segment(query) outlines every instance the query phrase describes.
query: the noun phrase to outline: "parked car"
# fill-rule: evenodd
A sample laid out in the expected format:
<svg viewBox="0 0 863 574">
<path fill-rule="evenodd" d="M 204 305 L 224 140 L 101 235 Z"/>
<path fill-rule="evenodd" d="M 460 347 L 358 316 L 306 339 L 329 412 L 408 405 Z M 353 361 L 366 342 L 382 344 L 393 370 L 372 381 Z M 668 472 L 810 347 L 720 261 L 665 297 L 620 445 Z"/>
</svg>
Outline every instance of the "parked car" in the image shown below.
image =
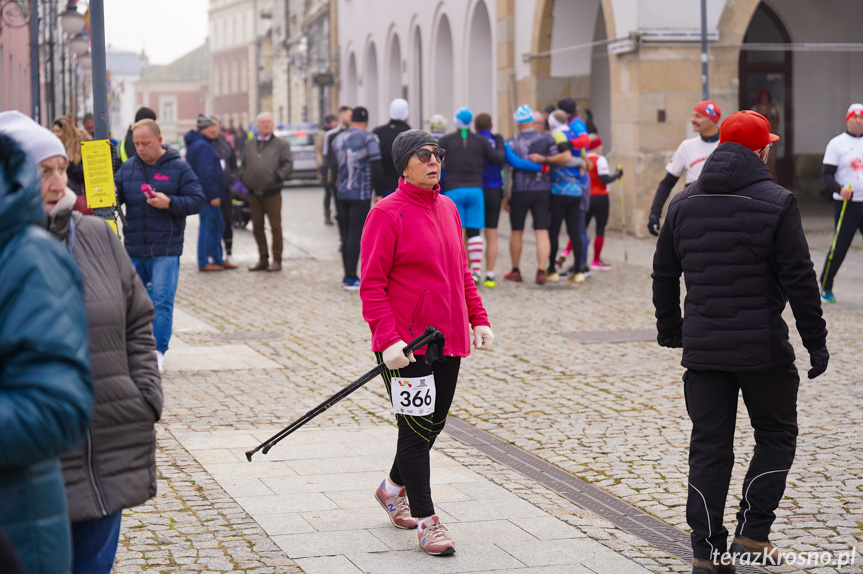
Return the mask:
<svg viewBox="0 0 863 574">
<path fill-rule="evenodd" d="M 318 179 L 318 170 L 314 155 L 314 142 L 318 129 L 316 125 L 311 125 L 307 127 L 287 127 L 281 126 L 274 130 L 274 135 L 284 139 L 290 144 L 293 160 L 293 172 L 289 180 L 304 179 Z"/>
</svg>

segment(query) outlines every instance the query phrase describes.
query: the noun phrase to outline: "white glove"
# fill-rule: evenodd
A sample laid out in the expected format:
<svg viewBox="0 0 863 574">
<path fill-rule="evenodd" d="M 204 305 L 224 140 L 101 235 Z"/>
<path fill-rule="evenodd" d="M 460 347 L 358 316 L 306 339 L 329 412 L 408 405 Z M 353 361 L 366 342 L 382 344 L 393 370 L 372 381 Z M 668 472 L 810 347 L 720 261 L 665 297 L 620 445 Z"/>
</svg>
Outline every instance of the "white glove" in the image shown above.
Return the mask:
<svg viewBox="0 0 863 574">
<path fill-rule="evenodd" d="M 474 347 L 478 350 L 488 350 L 491 348 L 494 337 L 490 326 L 480 325 L 473 328 L 474 338 Z"/>
<path fill-rule="evenodd" d="M 416 362 L 412 352 L 407 356 L 402 352 L 407 345 L 404 341 L 400 340 L 384 350 L 382 356 L 387 369 L 392 371 L 407 367 L 412 362 Z"/>
</svg>

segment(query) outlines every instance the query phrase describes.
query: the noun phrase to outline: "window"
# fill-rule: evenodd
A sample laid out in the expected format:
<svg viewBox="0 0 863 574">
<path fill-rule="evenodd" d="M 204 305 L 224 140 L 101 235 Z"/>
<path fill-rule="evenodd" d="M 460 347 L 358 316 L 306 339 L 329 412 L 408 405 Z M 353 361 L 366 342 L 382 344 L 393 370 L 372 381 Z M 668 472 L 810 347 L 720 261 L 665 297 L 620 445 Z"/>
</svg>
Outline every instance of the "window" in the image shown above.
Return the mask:
<svg viewBox="0 0 863 574">
<path fill-rule="evenodd" d="M 169 96 L 159 96 L 159 118 L 161 123 L 169 124 L 173 124 L 177 122 L 177 98 L 174 94 Z"/>
<path fill-rule="evenodd" d="M 241 91 L 245 93 L 248 91 L 248 68 L 247 61 L 243 60 L 240 64 L 240 79 Z"/>
<path fill-rule="evenodd" d="M 229 84 L 228 86 L 229 78 L 229 72 L 228 68 L 229 64 L 226 63 L 221 66 L 221 93 L 224 95 L 229 94 Z"/>
<path fill-rule="evenodd" d="M 213 76 L 211 79 L 211 81 L 213 96 L 218 96 L 220 92 L 219 89 L 220 85 L 219 84 L 219 66 L 213 66 Z"/>
</svg>

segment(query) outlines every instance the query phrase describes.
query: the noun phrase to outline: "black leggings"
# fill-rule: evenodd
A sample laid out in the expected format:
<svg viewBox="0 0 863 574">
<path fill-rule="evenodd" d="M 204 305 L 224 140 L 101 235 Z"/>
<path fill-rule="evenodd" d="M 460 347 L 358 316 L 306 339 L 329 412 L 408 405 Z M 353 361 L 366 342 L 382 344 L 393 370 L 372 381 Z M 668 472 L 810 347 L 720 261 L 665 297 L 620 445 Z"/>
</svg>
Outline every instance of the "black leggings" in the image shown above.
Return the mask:
<svg viewBox="0 0 863 574">
<path fill-rule="evenodd" d="M 342 239 L 342 254 L 344 270 L 344 280 L 357 279 L 357 266 L 360 255 L 360 247 L 363 227 L 371 207 L 370 200 L 338 200 L 338 225 Z"/>
<path fill-rule="evenodd" d="M 416 362 L 396 371 L 384 370 L 382 374 L 388 395 L 391 391 L 390 382 L 392 377 L 419 377 L 433 374 L 436 388 L 435 410 L 431 415 L 420 417 L 395 415 L 399 432 L 395 459 L 389 475 L 393 484 L 406 486 L 412 517 L 424 518 L 435 514 L 430 485 L 430 468 L 429 453 L 437 437 L 445 426 L 446 418 L 452 402 L 457 383 L 460 361 L 460 357 L 446 357 L 445 361 L 426 366 L 422 355 L 415 355 Z M 382 353 L 375 352 L 378 362 L 382 362 Z"/>
<path fill-rule="evenodd" d="M 848 202 L 834 251 L 832 261 L 829 260 L 829 251 L 828 257 L 825 261 L 821 276 L 821 285 L 824 290 L 832 291 L 834 279 L 852 243 L 856 231 L 863 233 L 863 202 Z M 843 201 L 834 199 L 834 222 L 838 223 L 841 212 Z"/>
<path fill-rule="evenodd" d="M 604 237 L 605 233 L 605 228 L 607 224 L 609 216 L 609 195 L 595 195 L 590 197 L 590 206 L 587 212 L 585 227 L 589 225 L 592 217 L 596 218 L 595 236 L 600 237 Z"/>
<path fill-rule="evenodd" d="M 578 272 L 581 268 L 582 259 L 581 214 L 581 197 L 566 196 L 551 194 L 550 199 L 550 224 L 549 229 L 550 253 L 548 269 L 550 273 L 555 271 L 555 260 L 558 249 L 558 239 L 562 223 L 565 219 L 569 237 L 572 244 L 572 250 L 576 265 L 574 269 Z"/>
<path fill-rule="evenodd" d="M 232 253 L 233 231 L 233 205 L 230 197 L 222 197 L 220 204 L 220 210 L 225 223 L 224 228 L 223 237 L 226 255 L 230 255 Z"/>
</svg>

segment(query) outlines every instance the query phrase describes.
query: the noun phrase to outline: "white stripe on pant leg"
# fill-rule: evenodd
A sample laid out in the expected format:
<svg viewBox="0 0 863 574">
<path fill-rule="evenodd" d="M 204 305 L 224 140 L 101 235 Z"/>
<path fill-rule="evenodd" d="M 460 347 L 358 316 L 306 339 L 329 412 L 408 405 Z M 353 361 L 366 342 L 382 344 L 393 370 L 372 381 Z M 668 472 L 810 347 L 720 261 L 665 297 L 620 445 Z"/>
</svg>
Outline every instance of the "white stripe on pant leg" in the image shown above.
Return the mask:
<svg viewBox="0 0 863 574">
<path fill-rule="evenodd" d="M 690 487 L 697 491 L 701 497 L 704 503 L 705 511 L 707 517 L 708 533 L 708 537 L 706 540 L 711 549 L 710 555 L 712 560 L 715 555 L 715 549 L 709 539 L 712 535 L 712 530 L 710 522 L 710 517 L 708 509 L 704 495 L 695 486 L 690 483 L 688 483 Z"/>
<path fill-rule="evenodd" d="M 753 483 L 759 478 L 765 475 L 773 473 L 785 472 L 789 472 L 791 468 L 782 470 L 767 471 L 753 478 L 748 485 L 744 494 L 744 499 L 747 503 L 748 507 L 743 514 L 744 519 L 742 524 L 740 526 L 740 536 L 744 536 L 743 531 L 747 520 L 746 515 L 751 506 L 748 498 L 749 492 Z"/>
</svg>

